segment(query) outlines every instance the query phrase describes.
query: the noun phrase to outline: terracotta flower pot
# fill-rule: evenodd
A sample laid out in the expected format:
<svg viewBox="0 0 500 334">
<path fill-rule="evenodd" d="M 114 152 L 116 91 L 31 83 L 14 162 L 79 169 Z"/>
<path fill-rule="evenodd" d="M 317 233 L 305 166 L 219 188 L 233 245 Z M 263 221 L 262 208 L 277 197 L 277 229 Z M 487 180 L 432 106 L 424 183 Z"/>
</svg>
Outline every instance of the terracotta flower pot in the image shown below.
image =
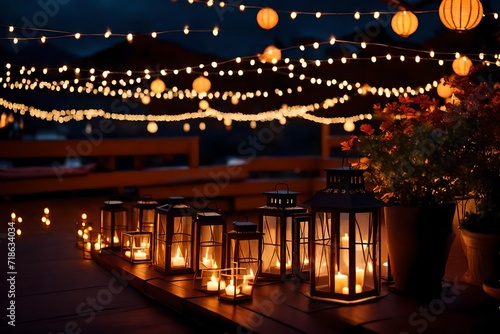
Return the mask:
<svg viewBox="0 0 500 334">
<path fill-rule="evenodd" d="M 500 235 L 496 234 L 490 234 L 471 232 L 461 228 L 462 243 L 468 263 L 468 271 L 462 276 L 461 280 L 474 285 L 480 286 L 491 281 L 494 277 L 494 275 L 500 268 L 496 268 L 496 263 L 498 260 L 500 249 Z"/>
<path fill-rule="evenodd" d="M 451 244 L 454 238 L 452 227 L 455 206 L 452 202 L 440 205 L 425 207 L 413 207 L 391 206 L 384 208 L 384 214 L 387 231 L 388 250 L 391 266 L 391 270 L 394 281 L 394 290 L 401 293 L 427 298 L 437 296 L 441 293 L 441 282 L 445 272 L 446 264 Z"/>
</svg>

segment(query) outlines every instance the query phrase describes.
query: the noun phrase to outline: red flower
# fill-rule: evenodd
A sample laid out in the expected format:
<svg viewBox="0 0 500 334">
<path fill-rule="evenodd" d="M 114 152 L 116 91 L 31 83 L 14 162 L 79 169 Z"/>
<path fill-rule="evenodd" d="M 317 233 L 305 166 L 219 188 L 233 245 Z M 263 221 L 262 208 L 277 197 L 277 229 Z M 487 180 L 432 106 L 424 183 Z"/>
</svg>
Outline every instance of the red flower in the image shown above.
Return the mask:
<svg viewBox="0 0 500 334">
<path fill-rule="evenodd" d="M 369 135 L 372 135 L 375 131 L 370 124 L 362 124 L 360 127 L 360 131 L 361 131 Z"/>
</svg>

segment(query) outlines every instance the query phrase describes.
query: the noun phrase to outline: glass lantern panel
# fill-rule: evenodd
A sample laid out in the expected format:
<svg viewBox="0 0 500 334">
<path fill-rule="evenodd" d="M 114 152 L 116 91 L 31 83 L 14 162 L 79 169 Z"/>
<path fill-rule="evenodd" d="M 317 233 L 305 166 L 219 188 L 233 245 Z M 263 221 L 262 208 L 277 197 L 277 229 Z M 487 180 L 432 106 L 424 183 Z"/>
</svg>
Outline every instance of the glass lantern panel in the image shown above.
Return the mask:
<svg viewBox="0 0 500 334">
<path fill-rule="evenodd" d="M 292 217 L 288 216 L 287 218 L 286 216 L 285 227 L 286 231 L 285 232 L 285 239 L 286 247 L 285 251 L 286 259 L 286 272 L 287 274 L 291 273 L 292 269 L 292 249 L 293 245 L 292 234 L 292 221 L 293 221 Z"/>
<path fill-rule="evenodd" d="M 113 236 L 114 240 L 118 239 L 118 243 L 114 242 L 115 246 L 119 245 L 122 233 L 127 231 L 127 212 L 125 211 L 118 211 L 120 212 L 115 212 L 115 229 L 114 234 Z"/>
<path fill-rule="evenodd" d="M 186 268 L 190 266 L 192 238 L 192 216 L 178 216 L 174 218 L 172 239 L 171 258 L 171 268 L 174 269 Z"/>
<path fill-rule="evenodd" d="M 223 227 L 222 225 L 205 225 L 200 227 L 200 241 L 198 258 L 200 259 L 200 268 L 207 269 L 217 268 L 220 267 L 222 260 L 222 249 Z"/>
<path fill-rule="evenodd" d="M 160 268 L 165 269 L 166 265 L 166 244 L 167 222 L 167 216 L 158 214 L 158 223 L 156 227 L 155 239 L 154 258 L 154 264 Z"/>
<path fill-rule="evenodd" d="M 301 272 L 305 272 L 309 271 L 309 223 L 308 219 L 303 221 L 300 221 L 299 226 L 299 244 L 300 264 L 300 268 Z"/>
<path fill-rule="evenodd" d="M 134 208 L 134 222 L 135 226 L 134 226 L 136 231 L 144 231 L 154 233 L 154 222 L 155 210 L 153 209 L 146 209 Z M 142 221 L 142 226 L 141 224 Z"/>
<path fill-rule="evenodd" d="M 346 212 L 339 212 L 339 242 L 338 255 L 339 257 L 338 262 L 338 266 L 335 271 L 336 274 L 349 274 L 349 266 L 350 262 L 349 255 L 349 218 L 350 214 Z"/>
<path fill-rule="evenodd" d="M 264 215 L 262 219 L 263 219 L 263 230 L 264 234 L 263 239 L 263 244 L 262 261 L 263 265 L 262 269 L 263 273 L 268 273 L 279 274 L 280 263 L 281 261 L 280 257 L 281 233 L 281 227 L 279 223 L 279 217 L 273 216 L 268 216 Z"/>
<path fill-rule="evenodd" d="M 249 239 L 239 240 L 231 239 L 231 245 L 230 262 L 232 267 L 236 265 L 238 267 L 244 269 L 248 273 L 255 276 L 258 271 L 259 263 L 258 255 L 259 255 L 259 239 Z"/>
<path fill-rule="evenodd" d="M 319 291 L 331 291 L 330 283 L 331 281 L 330 276 L 332 271 L 330 267 L 331 265 L 331 213 L 321 212 L 316 213 L 315 226 L 315 238 L 314 242 L 315 266 L 315 288 Z"/>
<path fill-rule="evenodd" d="M 355 217 L 356 219 L 356 284 L 361 285 L 362 289 L 374 289 L 374 284 L 373 278 L 374 276 L 374 266 L 375 250 L 373 237 L 374 235 L 373 218 L 371 212 L 365 212 L 363 213 L 356 213 Z"/>
</svg>

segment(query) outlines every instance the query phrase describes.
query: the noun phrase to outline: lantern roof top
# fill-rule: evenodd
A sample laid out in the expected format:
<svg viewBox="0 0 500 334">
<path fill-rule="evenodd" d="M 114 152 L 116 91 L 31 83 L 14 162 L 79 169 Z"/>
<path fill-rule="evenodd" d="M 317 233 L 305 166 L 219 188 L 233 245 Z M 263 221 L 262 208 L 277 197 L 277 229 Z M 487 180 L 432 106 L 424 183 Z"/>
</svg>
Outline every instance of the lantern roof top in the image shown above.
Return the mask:
<svg viewBox="0 0 500 334">
<path fill-rule="evenodd" d="M 235 221 L 234 223 L 233 221 L 234 230 L 240 232 L 256 232 L 257 230 L 257 224 L 252 222 Z"/>
<path fill-rule="evenodd" d="M 374 208 L 386 206 L 384 202 L 376 198 L 372 192 L 365 190 L 364 183 L 363 170 L 341 167 L 343 168 L 335 168 L 325 169 L 327 182 L 327 187 L 318 191 L 310 198 L 301 204 L 313 207 L 317 207 L 343 209 L 351 209 Z"/>
</svg>

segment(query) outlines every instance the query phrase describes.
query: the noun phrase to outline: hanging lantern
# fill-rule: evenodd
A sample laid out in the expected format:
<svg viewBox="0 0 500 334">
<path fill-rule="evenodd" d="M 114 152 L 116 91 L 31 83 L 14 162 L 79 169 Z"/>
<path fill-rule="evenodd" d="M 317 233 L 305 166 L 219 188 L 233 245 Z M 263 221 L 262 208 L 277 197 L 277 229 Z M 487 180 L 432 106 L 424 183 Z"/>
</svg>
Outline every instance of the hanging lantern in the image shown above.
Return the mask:
<svg viewBox="0 0 500 334">
<path fill-rule="evenodd" d="M 148 123 L 146 128 L 149 133 L 153 134 L 157 132 L 158 130 L 158 124 L 156 122 L 152 121 L 148 122 Z"/>
<path fill-rule="evenodd" d="M 203 76 L 200 76 L 194 80 L 192 84 L 192 88 L 199 94 L 205 93 L 209 91 L 211 87 L 211 83 L 209 79 Z"/>
<path fill-rule="evenodd" d="M 105 247 L 109 247 L 113 249 L 119 248 L 120 246 L 121 233 L 127 231 L 127 209 L 123 206 L 123 202 L 115 200 L 109 200 L 104 202 L 104 206 L 101 209 L 101 231 L 104 243 L 101 249 Z"/>
<path fill-rule="evenodd" d="M 415 14 L 409 11 L 400 11 L 394 15 L 391 21 L 391 26 L 395 33 L 402 37 L 406 38 L 415 32 L 418 26 L 418 20 Z"/>
<path fill-rule="evenodd" d="M 145 232 L 143 231 L 154 233 L 155 210 L 158 205 L 158 202 L 153 200 L 150 196 L 144 196 L 143 199 L 136 202 L 132 209 L 132 228 L 136 231 Z"/>
<path fill-rule="evenodd" d="M 449 29 L 461 32 L 472 29 L 480 23 L 483 15 L 483 8 L 481 2 L 478 0 L 442 0 L 439 9 L 439 16 L 442 23 Z"/>
<path fill-rule="evenodd" d="M 193 262 L 192 258 L 193 250 L 193 220 L 196 214 L 196 210 L 184 204 L 185 200 L 183 197 L 170 197 L 167 204 L 156 208 L 155 223 L 154 248 L 153 265 L 155 269 L 167 275 L 172 274 L 193 273 Z"/>
<path fill-rule="evenodd" d="M 247 274 L 255 277 L 258 273 L 262 256 L 263 235 L 262 232 L 257 231 L 257 224 L 246 221 L 242 222 L 237 221 L 233 222 L 234 230 L 227 233 L 228 241 L 228 251 L 227 262 L 233 267 L 244 268 Z"/>
<path fill-rule="evenodd" d="M 273 28 L 277 25 L 279 18 L 278 14 L 277 13 L 274 9 L 267 7 L 263 7 L 265 8 L 260 9 L 256 17 L 257 22 L 260 27 L 266 30 L 269 30 Z"/>
<path fill-rule="evenodd" d="M 471 69 L 473 65 L 471 60 L 466 56 L 462 56 L 455 59 L 452 64 L 453 71 L 458 75 L 461 76 L 465 76 L 469 75 L 470 69 Z"/>
<path fill-rule="evenodd" d="M 128 231 L 123 233 L 122 234 L 122 238 L 121 245 L 122 243 L 121 253 L 122 257 L 129 262 L 136 263 L 151 262 L 152 258 L 151 253 L 151 246 L 152 232 Z"/>
<path fill-rule="evenodd" d="M 265 62 L 271 63 L 272 64 L 276 64 L 280 59 L 281 61 L 281 50 L 272 45 L 270 45 L 265 49 L 263 53 L 259 55 L 259 59 Z"/>
<path fill-rule="evenodd" d="M 319 191 L 303 204 L 310 205 L 312 218 L 310 234 L 311 238 L 310 259 L 311 263 L 310 276 L 310 296 L 314 298 L 349 303 L 359 302 L 379 296 L 381 287 L 380 262 L 380 208 L 385 204 L 366 192 L 364 186 L 363 169 L 338 168 L 336 169 L 326 169 L 327 188 Z"/>
<path fill-rule="evenodd" d="M 197 213 L 195 220 L 196 236 L 196 257 L 198 260 L 195 266 L 196 271 L 203 269 L 210 269 L 225 268 L 226 250 L 226 219 L 222 212 L 216 208 L 205 208 Z"/>
<path fill-rule="evenodd" d="M 445 98 L 451 97 L 455 90 L 455 88 L 451 86 L 452 85 L 448 82 L 446 82 L 444 78 L 441 78 L 439 83 L 436 89 L 437 91 L 437 93 L 440 97 Z"/>
<path fill-rule="evenodd" d="M 160 94 L 164 92 L 166 88 L 166 86 L 164 82 L 159 78 L 158 78 L 151 82 L 150 88 L 152 92 L 156 94 Z"/>
<path fill-rule="evenodd" d="M 209 108 L 209 104 L 208 101 L 204 100 L 201 100 L 199 103 L 199 108 L 202 110 L 206 110 Z"/>
<path fill-rule="evenodd" d="M 297 274 L 302 266 L 301 262 L 293 263 L 294 255 L 298 250 L 292 241 L 300 238 L 299 234 L 294 234 L 293 221 L 294 216 L 306 212 L 305 208 L 297 206 L 297 196 L 298 192 L 290 191 L 287 184 L 277 184 L 274 191 L 265 192 L 267 199 L 266 205 L 258 208 L 259 214 L 259 225 L 258 229 L 264 233 L 263 238 L 263 244 L 262 257 L 260 273 L 263 278 L 276 279 L 282 280 L 292 274 L 294 264 L 297 269 Z M 287 190 L 276 190 L 281 185 L 285 185 Z M 306 252 L 305 256 L 308 256 Z"/>
</svg>

